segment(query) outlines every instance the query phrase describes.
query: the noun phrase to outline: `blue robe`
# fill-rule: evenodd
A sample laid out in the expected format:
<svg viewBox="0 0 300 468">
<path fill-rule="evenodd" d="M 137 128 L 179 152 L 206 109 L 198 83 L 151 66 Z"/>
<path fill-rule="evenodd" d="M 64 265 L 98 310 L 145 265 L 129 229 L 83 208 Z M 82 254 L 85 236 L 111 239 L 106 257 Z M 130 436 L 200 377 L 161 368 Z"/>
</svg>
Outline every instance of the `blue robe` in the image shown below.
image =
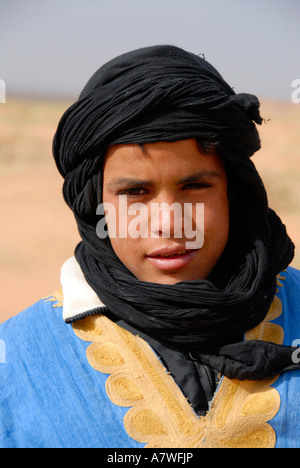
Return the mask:
<svg viewBox="0 0 300 468">
<path fill-rule="evenodd" d="M 65 290 L 63 281 L 63 295 L 57 294 L 41 300 L 0 326 L 0 448 L 92 448 L 193 447 L 300 447 L 300 371 L 288 372 L 269 382 L 237 382 L 222 377 L 206 417 L 197 417 L 177 386 L 149 345 L 111 322 L 101 314 L 101 304 L 89 289 L 72 258 L 71 271 L 75 265 L 74 283 L 69 277 L 69 271 L 65 271 Z M 264 324 L 249 332 L 245 339 L 264 339 L 278 341 L 286 345 L 299 344 L 295 341 L 300 339 L 300 272 L 291 267 L 278 277 L 278 290 L 269 317 Z M 79 282 L 83 287 L 82 294 L 90 295 L 86 303 L 79 294 L 77 303 L 72 302 L 72 291 L 79 290 Z M 64 322 L 73 312 L 78 318 L 73 325 Z M 98 314 L 85 317 L 87 310 L 97 310 Z M 295 348 L 295 360 L 300 359 L 300 352 Z"/>
</svg>

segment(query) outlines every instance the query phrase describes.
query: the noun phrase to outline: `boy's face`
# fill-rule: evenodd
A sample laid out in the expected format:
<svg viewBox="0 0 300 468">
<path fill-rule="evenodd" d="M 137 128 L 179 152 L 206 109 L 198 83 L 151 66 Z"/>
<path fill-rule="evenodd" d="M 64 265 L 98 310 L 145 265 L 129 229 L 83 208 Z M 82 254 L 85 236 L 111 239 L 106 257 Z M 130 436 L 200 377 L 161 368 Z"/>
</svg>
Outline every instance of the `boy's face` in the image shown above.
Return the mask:
<svg viewBox="0 0 300 468">
<path fill-rule="evenodd" d="M 142 281 L 172 285 L 179 282 L 207 278 L 222 254 L 228 240 L 229 224 L 229 206 L 227 194 L 227 179 L 223 164 L 215 154 L 202 155 L 194 139 L 176 142 L 161 142 L 142 145 L 118 145 L 109 147 L 104 165 L 103 186 L 103 203 L 112 203 L 116 213 L 115 227 L 108 218 L 107 222 L 110 235 L 111 244 L 116 254 L 123 263 L 136 277 Z M 204 204 L 204 242 L 191 244 L 190 232 L 192 228 L 197 238 L 197 232 L 203 231 L 203 220 L 198 204 Z M 158 204 L 171 207 L 175 202 L 178 209 L 175 216 L 172 210 L 162 209 L 160 215 L 157 210 Z M 140 203 L 143 210 L 130 213 L 135 203 Z M 129 213 L 124 210 L 124 195 L 127 195 L 127 206 Z M 140 223 L 137 227 L 138 215 L 144 213 Z M 133 234 L 142 228 L 143 236 Z M 184 212 L 187 207 L 192 210 L 184 217 Z M 123 234 L 120 238 L 120 222 L 122 222 Z M 128 229 L 124 237 L 124 221 Z"/>
</svg>

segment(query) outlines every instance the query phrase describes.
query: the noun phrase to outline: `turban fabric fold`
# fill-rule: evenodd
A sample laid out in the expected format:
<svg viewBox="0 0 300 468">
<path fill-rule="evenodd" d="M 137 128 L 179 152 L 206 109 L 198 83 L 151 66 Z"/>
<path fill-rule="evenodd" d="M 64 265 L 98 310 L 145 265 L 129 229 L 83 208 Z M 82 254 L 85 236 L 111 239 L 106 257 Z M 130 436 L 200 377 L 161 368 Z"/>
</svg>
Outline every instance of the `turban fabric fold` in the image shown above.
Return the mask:
<svg viewBox="0 0 300 468">
<path fill-rule="evenodd" d="M 66 202 L 74 212 L 82 240 L 76 249 L 75 254 L 88 282 L 106 306 L 106 313 L 116 321 L 120 320 L 137 331 L 165 345 L 193 352 L 215 368 L 226 359 L 226 346 L 239 345 L 245 332 L 257 325 L 265 318 L 275 294 L 277 274 L 288 266 L 293 257 L 294 247 L 279 217 L 269 208 L 265 187 L 250 157 L 261 147 L 256 125 L 262 123 L 258 99 L 250 94 L 236 94 L 215 68 L 203 58 L 173 46 L 154 46 L 133 51 L 116 58 L 104 65 L 91 77 L 78 99 L 62 116 L 53 143 L 53 153 L 58 168 L 65 180 L 63 191 Z M 163 141 L 171 142 L 191 138 L 197 139 L 203 148 L 217 152 L 224 162 L 228 178 L 230 210 L 230 236 L 227 248 L 210 277 L 206 279 L 169 285 L 141 282 L 128 271 L 115 254 L 108 239 L 98 239 L 96 232 L 96 207 L 102 200 L 103 161 L 108 147 L 117 144 L 142 144 Z M 230 347 L 230 357 L 222 367 L 231 377 L 256 378 L 269 377 L 267 360 L 257 360 L 258 369 L 245 363 L 240 374 L 232 364 L 234 353 Z M 283 372 L 290 364 L 288 358 L 280 361 L 283 365 L 275 372 Z M 252 349 L 253 353 L 258 349 L 254 341 Z M 266 355 L 272 355 L 266 346 Z M 261 347 L 257 355 L 263 355 Z"/>
</svg>

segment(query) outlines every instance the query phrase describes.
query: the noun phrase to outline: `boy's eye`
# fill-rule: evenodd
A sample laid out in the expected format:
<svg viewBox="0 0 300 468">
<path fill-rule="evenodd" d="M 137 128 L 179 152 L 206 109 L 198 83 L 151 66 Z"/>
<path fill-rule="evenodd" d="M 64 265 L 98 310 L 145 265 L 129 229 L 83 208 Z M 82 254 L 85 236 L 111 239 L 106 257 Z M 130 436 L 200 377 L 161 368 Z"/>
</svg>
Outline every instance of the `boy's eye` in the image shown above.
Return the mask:
<svg viewBox="0 0 300 468">
<path fill-rule="evenodd" d="M 128 197 L 132 197 L 136 196 L 143 195 L 146 193 L 146 190 L 142 188 L 138 187 L 134 188 L 130 188 L 121 190 L 118 194 L 119 195 L 127 195 Z"/>
<path fill-rule="evenodd" d="M 191 183 L 184 185 L 183 189 L 186 190 L 197 189 L 201 189 L 211 187 L 211 184 L 204 182 L 194 182 L 196 183 Z"/>
</svg>

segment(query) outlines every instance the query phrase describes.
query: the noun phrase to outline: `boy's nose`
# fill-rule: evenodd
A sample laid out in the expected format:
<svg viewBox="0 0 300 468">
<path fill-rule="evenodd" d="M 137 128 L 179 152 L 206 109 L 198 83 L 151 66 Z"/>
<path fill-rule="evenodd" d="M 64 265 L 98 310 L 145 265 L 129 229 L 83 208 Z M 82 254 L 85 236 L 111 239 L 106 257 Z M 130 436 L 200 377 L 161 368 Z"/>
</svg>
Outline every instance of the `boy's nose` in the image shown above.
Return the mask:
<svg viewBox="0 0 300 468">
<path fill-rule="evenodd" d="M 169 196 L 168 198 L 164 197 L 163 202 L 162 200 L 156 201 L 151 203 L 151 233 L 154 237 L 175 238 L 182 238 L 183 216 L 183 208 L 181 203 L 173 197 Z"/>
</svg>

